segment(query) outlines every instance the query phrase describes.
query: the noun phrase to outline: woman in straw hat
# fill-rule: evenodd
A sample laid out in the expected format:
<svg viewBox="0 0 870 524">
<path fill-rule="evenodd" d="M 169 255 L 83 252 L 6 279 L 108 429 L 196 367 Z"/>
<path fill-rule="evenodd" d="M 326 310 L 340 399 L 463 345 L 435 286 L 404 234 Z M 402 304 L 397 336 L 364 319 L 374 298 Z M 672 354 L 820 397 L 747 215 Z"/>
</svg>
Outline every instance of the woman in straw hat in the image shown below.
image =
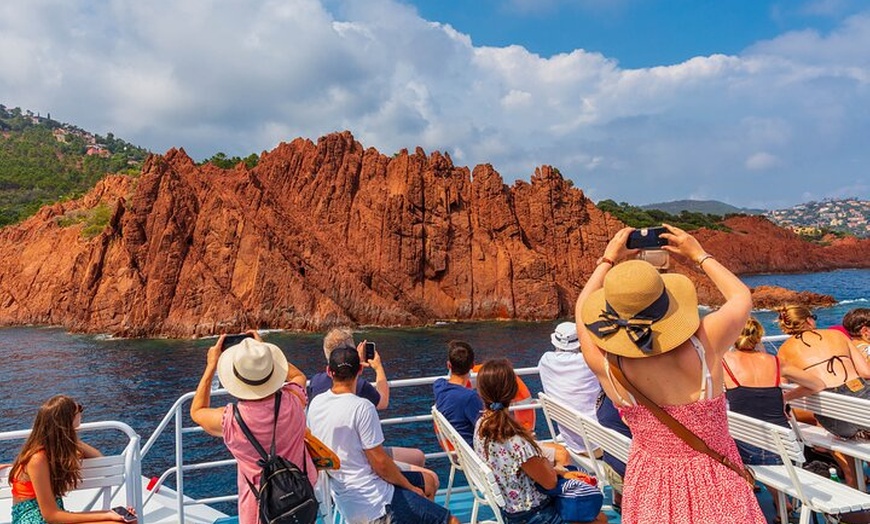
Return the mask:
<svg viewBox="0 0 870 524">
<path fill-rule="evenodd" d="M 238 505 L 239 523 L 254 524 L 258 522 L 258 503 L 248 484 L 248 480 L 256 486 L 259 482 L 261 467 L 257 463 L 261 457 L 247 439 L 234 418 L 233 410 L 236 405 L 245 423 L 265 450 L 269 450 L 272 442 L 275 400 L 276 393 L 282 395 L 276 430 L 276 453 L 292 462 L 306 472 L 312 485 L 316 482 L 317 471 L 305 449 L 306 416 L 304 411 L 307 400 L 305 393 L 306 376 L 287 360 L 281 349 L 273 344 L 263 342 L 257 331 L 248 331 L 252 337 L 223 350 L 224 334 L 208 351 L 206 367 L 191 404 L 191 418 L 209 434 L 223 438 L 225 444 L 238 462 L 237 482 L 239 496 Z M 222 385 L 239 403 L 210 409 L 210 387 L 216 371 Z"/>
<path fill-rule="evenodd" d="M 661 235 L 669 242 L 663 249 L 694 261 L 725 297 L 722 307 L 700 319 L 695 287 L 687 277 L 677 274 L 661 274 L 648 262 L 628 259 L 636 252 L 625 247 L 631 228 L 622 229 L 611 239 L 576 303 L 577 324 L 584 357 L 632 431 L 633 441 L 625 478 L 623 497 L 623 522 L 629 524 L 670 522 L 693 523 L 765 523 L 764 518 L 743 468 L 734 440 L 729 437 L 721 358 L 741 332 L 753 305 L 748 287 L 704 250 L 695 238 L 679 228 L 665 225 L 668 233 Z M 664 407 L 663 420 L 669 416 L 681 423 L 730 467 L 690 447 L 653 413 L 655 405 Z M 652 410 L 636 401 L 641 395 L 648 400 Z M 633 396 L 624 384 L 633 389 Z"/>
</svg>

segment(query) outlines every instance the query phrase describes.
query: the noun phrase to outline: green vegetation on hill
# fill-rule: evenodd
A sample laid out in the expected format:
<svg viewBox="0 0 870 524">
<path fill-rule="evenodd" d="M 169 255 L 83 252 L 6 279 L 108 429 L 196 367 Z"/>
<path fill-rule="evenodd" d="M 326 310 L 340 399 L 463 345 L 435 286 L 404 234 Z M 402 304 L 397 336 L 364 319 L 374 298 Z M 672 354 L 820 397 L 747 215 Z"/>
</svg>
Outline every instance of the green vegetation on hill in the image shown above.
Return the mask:
<svg viewBox="0 0 870 524">
<path fill-rule="evenodd" d="M 678 200 L 676 201 L 664 202 L 639 206 L 645 210 L 659 210 L 673 215 L 677 215 L 684 211 L 715 215 L 748 214 L 753 215 L 765 213 L 765 210 L 744 208 L 739 208 L 723 202 L 714 200 Z"/>
<path fill-rule="evenodd" d="M 244 163 L 247 168 L 251 169 L 257 165 L 259 161 L 259 156 L 253 153 L 244 158 L 237 156 L 229 157 L 223 152 L 218 152 L 210 158 L 204 160 L 201 164 L 210 163 L 223 169 L 231 169 L 240 163 Z"/>
<path fill-rule="evenodd" d="M 34 213 L 42 206 L 64 198 L 76 198 L 90 189 L 108 173 L 138 173 L 149 151 L 116 138 L 110 133 L 105 137 L 87 132 L 74 126 L 62 123 L 17 108 L 9 109 L 0 103 L 0 227 L 23 220 Z"/>
<path fill-rule="evenodd" d="M 727 227 L 721 224 L 723 216 L 695 212 L 683 211 L 676 215 L 655 209 L 646 209 L 623 202 L 619 203 L 609 199 L 598 202 L 597 207 L 602 210 L 608 212 L 628 225 L 635 228 L 652 227 L 667 223 L 688 230 L 694 230 L 703 227 L 710 229 L 729 231 Z"/>
</svg>

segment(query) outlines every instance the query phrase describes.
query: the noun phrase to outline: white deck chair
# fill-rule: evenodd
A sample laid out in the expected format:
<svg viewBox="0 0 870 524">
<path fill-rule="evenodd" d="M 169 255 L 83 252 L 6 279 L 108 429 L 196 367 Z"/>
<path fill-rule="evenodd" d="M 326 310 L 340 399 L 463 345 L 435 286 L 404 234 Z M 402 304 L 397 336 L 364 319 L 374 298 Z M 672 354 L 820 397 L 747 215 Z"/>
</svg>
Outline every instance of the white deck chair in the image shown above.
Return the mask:
<svg viewBox="0 0 870 524">
<path fill-rule="evenodd" d="M 789 402 L 791 406 L 809 411 L 816 415 L 821 415 L 870 428 L 870 400 L 856 398 L 827 391 L 823 391 L 813 395 L 793 400 Z M 824 448 L 839 452 L 853 459 L 857 476 L 858 489 L 866 492 L 866 485 L 863 472 L 863 462 L 870 462 L 870 440 L 844 440 L 833 435 L 822 427 L 798 422 L 792 416 L 792 423 L 798 436 L 806 445 Z"/>
<path fill-rule="evenodd" d="M 434 406 L 432 413 L 437 430 L 451 445 L 456 452 L 458 462 L 468 481 L 474 499 L 470 524 L 477 524 L 480 506 L 482 504 L 492 508 L 497 524 L 504 524 L 500 509 L 504 507 L 505 501 L 491 469 L 474 451 L 449 422 Z"/>
<path fill-rule="evenodd" d="M 543 393 L 538 393 L 549 425 L 552 421 L 557 422 L 562 428 L 566 428 L 580 435 L 584 440 L 588 457 L 583 457 L 584 465 L 587 461 L 589 466 L 599 480 L 599 487 L 603 488 L 606 482 L 606 476 L 599 460 L 591 459 L 596 445 L 622 462 L 627 462 L 631 443 L 631 439 L 609 428 L 604 427 L 597 421 Z"/>
<path fill-rule="evenodd" d="M 733 438 L 769 451 L 779 454 L 784 464 L 775 466 L 749 466 L 755 475 L 757 481 L 779 491 L 781 520 L 787 522 L 785 495 L 796 497 L 801 503 L 800 524 L 809 524 L 813 512 L 835 515 L 855 511 L 870 509 L 870 495 L 798 467 L 804 462 L 803 445 L 790 428 L 786 428 L 744 415 L 729 411 L 728 416 L 730 434 Z"/>
<path fill-rule="evenodd" d="M 330 488 L 330 483 L 331 479 L 325 469 L 318 471 L 318 478 L 315 493 L 319 503 L 320 510 L 320 514 L 323 524 L 334 524 L 343 522 L 341 515 L 336 511 Z"/>
<path fill-rule="evenodd" d="M 445 493 L 445 498 L 444 503 L 445 507 L 449 507 L 451 493 L 454 485 L 456 472 L 462 471 L 462 467 L 459 461 L 457 452 L 447 436 L 442 431 L 436 422 L 434 426 L 436 436 L 441 447 L 445 452 L 450 464 L 450 468 L 448 481 Z M 437 409 L 433 405 L 432 410 Z"/>
</svg>

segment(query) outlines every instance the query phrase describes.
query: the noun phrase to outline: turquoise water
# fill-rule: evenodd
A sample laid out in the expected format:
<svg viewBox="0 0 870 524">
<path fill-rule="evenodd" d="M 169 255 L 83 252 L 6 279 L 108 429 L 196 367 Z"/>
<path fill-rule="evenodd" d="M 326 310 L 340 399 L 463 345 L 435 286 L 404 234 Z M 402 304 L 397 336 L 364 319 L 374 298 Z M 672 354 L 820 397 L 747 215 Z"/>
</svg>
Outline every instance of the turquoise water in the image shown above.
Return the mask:
<svg viewBox="0 0 870 524">
<path fill-rule="evenodd" d="M 206 351 L 212 340 L 114 340 L 88 335 L 72 335 L 59 328 L 0 328 L 0 399 L 0 431 L 29 428 L 38 405 L 52 394 L 63 393 L 73 396 L 86 406 L 85 420 L 120 420 L 132 426 L 146 440 L 178 397 L 196 387 L 204 365 Z M 452 338 L 467 340 L 475 349 L 479 360 L 506 355 L 518 367 L 534 366 L 549 344 L 549 335 L 556 321 L 539 323 L 499 322 L 449 324 L 413 329 L 362 329 L 357 337 L 376 341 L 390 379 L 445 374 L 445 345 Z M 870 270 L 848 270 L 800 275 L 761 275 L 744 278 L 748 285 L 774 284 L 794 289 L 830 294 L 840 301 L 835 307 L 817 309 L 820 325 L 838 324 L 849 308 L 870 306 Z M 269 333 L 265 338 L 283 348 L 289 360 L 310 376 L 325 366 L 319 334 Z M 430 387 L 419 387 L 391 395 L 391 406 L 381 417 L 427 413 L 432 401 Z M 393 427 L 387 430 L 387 444 L 417 446 L 433 452 L 437 446 L 429 424 L 412 428 Z M 186 491 L 195 497 L 235 490 L 233 471 L 186 480 Z M 203 435 L 188 435 L 186 457 L 216 459 L 228 457 L 219 440 Z M 171 465 L 173 450 L 171 440 L 163 437 L 143 464 L 143 475 L 158 475 Z M 778 334 L 772 312 L 756 311 L 770 334 Z M 0 463 L 10 461 L 16 449 L 0 446 Z M 541 390 L 536 377 L 526 380 L 533 393 Z M 98 446 L 111 450 L 112 443 L 96 441 Z M 541 416 L 537 431 L 547 434 Z M 442 482 L 446 485 L 446 472 L 442 465 L 434 465 L 444 474 Z"/>
</svg>

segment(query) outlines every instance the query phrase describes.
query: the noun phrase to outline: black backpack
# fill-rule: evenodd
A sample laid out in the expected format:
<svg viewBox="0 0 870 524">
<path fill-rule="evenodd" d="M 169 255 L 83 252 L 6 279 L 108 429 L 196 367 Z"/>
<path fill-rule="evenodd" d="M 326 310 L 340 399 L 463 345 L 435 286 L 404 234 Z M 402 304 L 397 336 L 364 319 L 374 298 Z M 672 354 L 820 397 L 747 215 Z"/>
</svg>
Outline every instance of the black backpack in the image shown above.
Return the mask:
<svg viewBox="0 0 870 524">
<path fill-rule="evenodd" d="M 271 450 L 268 455 L 253 435 L 241 416 L 236 403 L 233 404 L 234 417 L 245 436 L 262 458 L 256 463 L 262 467 L 258 490 L 248 478 L 246 478 L 251 490 L 257 499 L 261 524 L 312 524 L 316 522 L 319 508 L 313 488 L 307 476 L 307 461 L 303 461 L 303 471 L 290 461 L 276 454 L 275 435 L 282 394 L 280 390 L 275 393 L 274 417 Z"/>
</svg>

